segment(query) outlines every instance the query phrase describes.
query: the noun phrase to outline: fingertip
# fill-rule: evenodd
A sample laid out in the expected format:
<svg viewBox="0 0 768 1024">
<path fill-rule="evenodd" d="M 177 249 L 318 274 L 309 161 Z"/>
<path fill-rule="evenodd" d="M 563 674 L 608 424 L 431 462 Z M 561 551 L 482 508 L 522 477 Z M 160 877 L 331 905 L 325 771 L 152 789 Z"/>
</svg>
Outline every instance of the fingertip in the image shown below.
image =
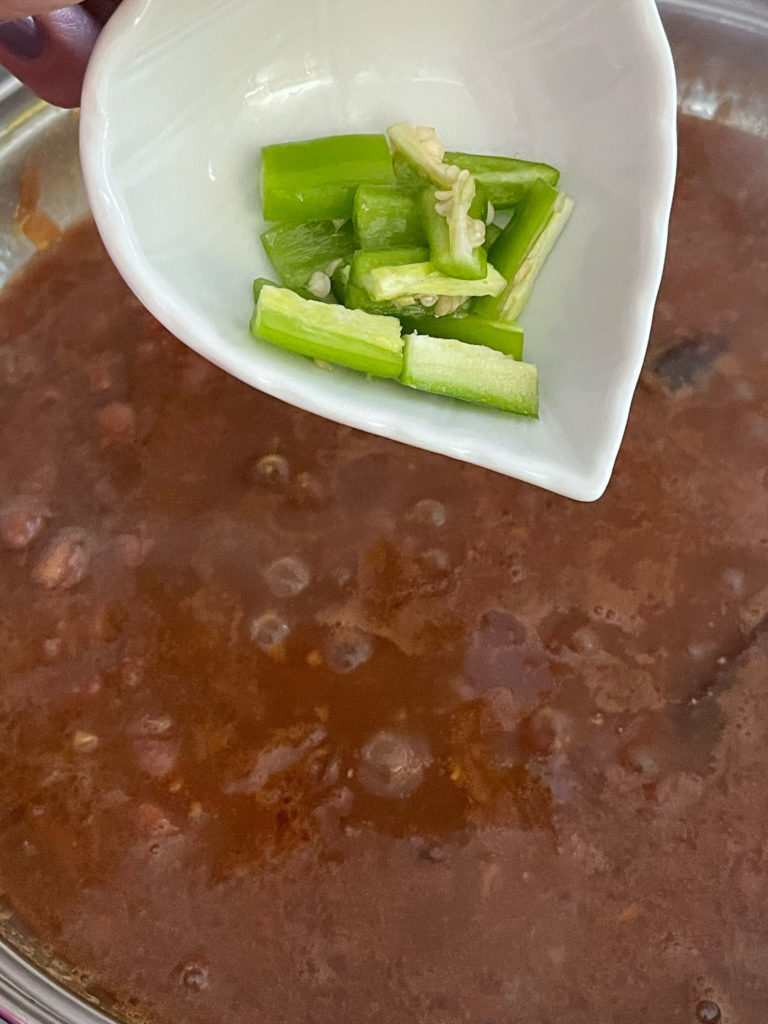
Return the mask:
<svg viewBox="0 0 768 1024">
<path fill-rule="evenodd" d="M 100 24 L 85 10 L 78 5 L 37 16 L 0 24 L 0 62 L 39 96 L 54 105 L 67 108 L 79 106 L 83 80 L 89 57 L 100 30 Z"/>
</svg>

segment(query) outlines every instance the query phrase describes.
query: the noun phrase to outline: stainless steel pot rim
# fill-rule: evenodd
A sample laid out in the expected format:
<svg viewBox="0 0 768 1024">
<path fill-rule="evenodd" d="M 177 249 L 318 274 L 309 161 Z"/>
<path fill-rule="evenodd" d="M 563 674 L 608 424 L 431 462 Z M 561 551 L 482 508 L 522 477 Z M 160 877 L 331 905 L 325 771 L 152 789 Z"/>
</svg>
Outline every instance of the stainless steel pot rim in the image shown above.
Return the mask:
<svg viewBox="0 0 768 1024">
<path fill-rule="evenodd" d="M 68 991 L 61 985 L 43 973 L 14 951 L 0 944 L 0 1020 L 5 1024 L 65 1024 L 77 1020 L 79 1024 L 113 1024 L 112 1018 Z"/>
<path fill-rule="evenodd" d="M 768 3 L 764 0 L 738 0 L 734 3 L 727 0 L 660 0 L 659 6 L 666 11 L 689 15 L 698 19 L 704 19 L 762 34 L 768 26 Z"/>
</svg>

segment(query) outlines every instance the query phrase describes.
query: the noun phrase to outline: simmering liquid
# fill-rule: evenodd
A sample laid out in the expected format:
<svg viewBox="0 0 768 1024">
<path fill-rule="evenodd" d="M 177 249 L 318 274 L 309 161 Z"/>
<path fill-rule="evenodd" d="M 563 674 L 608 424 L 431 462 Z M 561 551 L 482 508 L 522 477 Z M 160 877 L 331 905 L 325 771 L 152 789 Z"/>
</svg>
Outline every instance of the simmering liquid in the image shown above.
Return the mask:
<svg viewBox="0 0 768 1024">
<path fill-rule="evenodd" d="M 598 504 L 581 505 L 499 476 L 318 419 L 251 390 L 186 350 L 145 313 L 119 280 L 89 223 L 70 231 L 3 292 L 0 309 L 0 890 L 8 930 L 73 970 L 73 983 L 138 1019 L 195 1024 L 688 1024 L 764 1024 L 768 1010 L 768 349 L 768 143 L 715 125 L 685 119 L 669 256 L 650 349 L 613 481 Z"/>
</svg>

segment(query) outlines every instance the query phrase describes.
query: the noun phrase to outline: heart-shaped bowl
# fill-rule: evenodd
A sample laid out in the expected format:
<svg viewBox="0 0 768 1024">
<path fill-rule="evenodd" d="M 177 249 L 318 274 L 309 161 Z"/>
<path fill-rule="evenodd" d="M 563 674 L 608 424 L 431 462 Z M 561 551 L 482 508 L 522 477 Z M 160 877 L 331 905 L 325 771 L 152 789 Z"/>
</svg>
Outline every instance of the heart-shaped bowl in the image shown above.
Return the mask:
<svg viewBox="0 0 768 1024">
<path fill-rule="evenodd" d="M 653 0 L 466 0 L 361 2 L 353 0 L 124 0 L 98 42 L 87 76 L 82 104 L 81 153 L 90 205 L 111 258 L 142 303 L 177 336 L 213 362 L 269 394 L 323 416 L 498 471 L 575 498 L 596 500 L 606 487 L 621 440 L 646 346 L 663 265 L 676 162 L 676 88 L 671 56 Z M 342 133 L 380 131 L 402 119 L 435 126 L 449 149 L 520 156 L 556 165 L 562 170 L 561 187 L 575 199 L 575 211 L 521 318 L 526 334 L 526 359 L 539 367 L 541 398 L 538 421 L 441 398 L 337 368 L 330 372 L 305 359 L 249 337 L 253 277 L 273 274 L 260 244 L 259 152 L 265 144 Z"/>
</svg>

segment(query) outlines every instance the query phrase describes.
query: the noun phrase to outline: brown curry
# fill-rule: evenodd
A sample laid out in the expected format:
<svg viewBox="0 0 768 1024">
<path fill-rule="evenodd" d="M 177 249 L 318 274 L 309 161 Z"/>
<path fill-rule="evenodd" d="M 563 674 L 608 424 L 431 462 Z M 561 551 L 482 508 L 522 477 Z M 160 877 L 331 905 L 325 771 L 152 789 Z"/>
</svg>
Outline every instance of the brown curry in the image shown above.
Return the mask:
<svg viewBox="0 0 768 1024">
<path fill-rule="evenodd" d="M 713 125 L 685 120 L 668 264 L 649 352 L 613 480 L 598 504 L 582 505 L 493 474 L 326 422 L 253 391 L 186 350 L 141 309 L 112 269 L 90 223 L 69 231 L 4 291 L 0 308 L 0 895 L 11 928 L 73 969 L 73 983 L 110 1001 L 126 1016 L 178 1024 L 698 1024 L 763 1024 L 768 1013 L 768 382 L 768 143 Z"/>
</svg>

